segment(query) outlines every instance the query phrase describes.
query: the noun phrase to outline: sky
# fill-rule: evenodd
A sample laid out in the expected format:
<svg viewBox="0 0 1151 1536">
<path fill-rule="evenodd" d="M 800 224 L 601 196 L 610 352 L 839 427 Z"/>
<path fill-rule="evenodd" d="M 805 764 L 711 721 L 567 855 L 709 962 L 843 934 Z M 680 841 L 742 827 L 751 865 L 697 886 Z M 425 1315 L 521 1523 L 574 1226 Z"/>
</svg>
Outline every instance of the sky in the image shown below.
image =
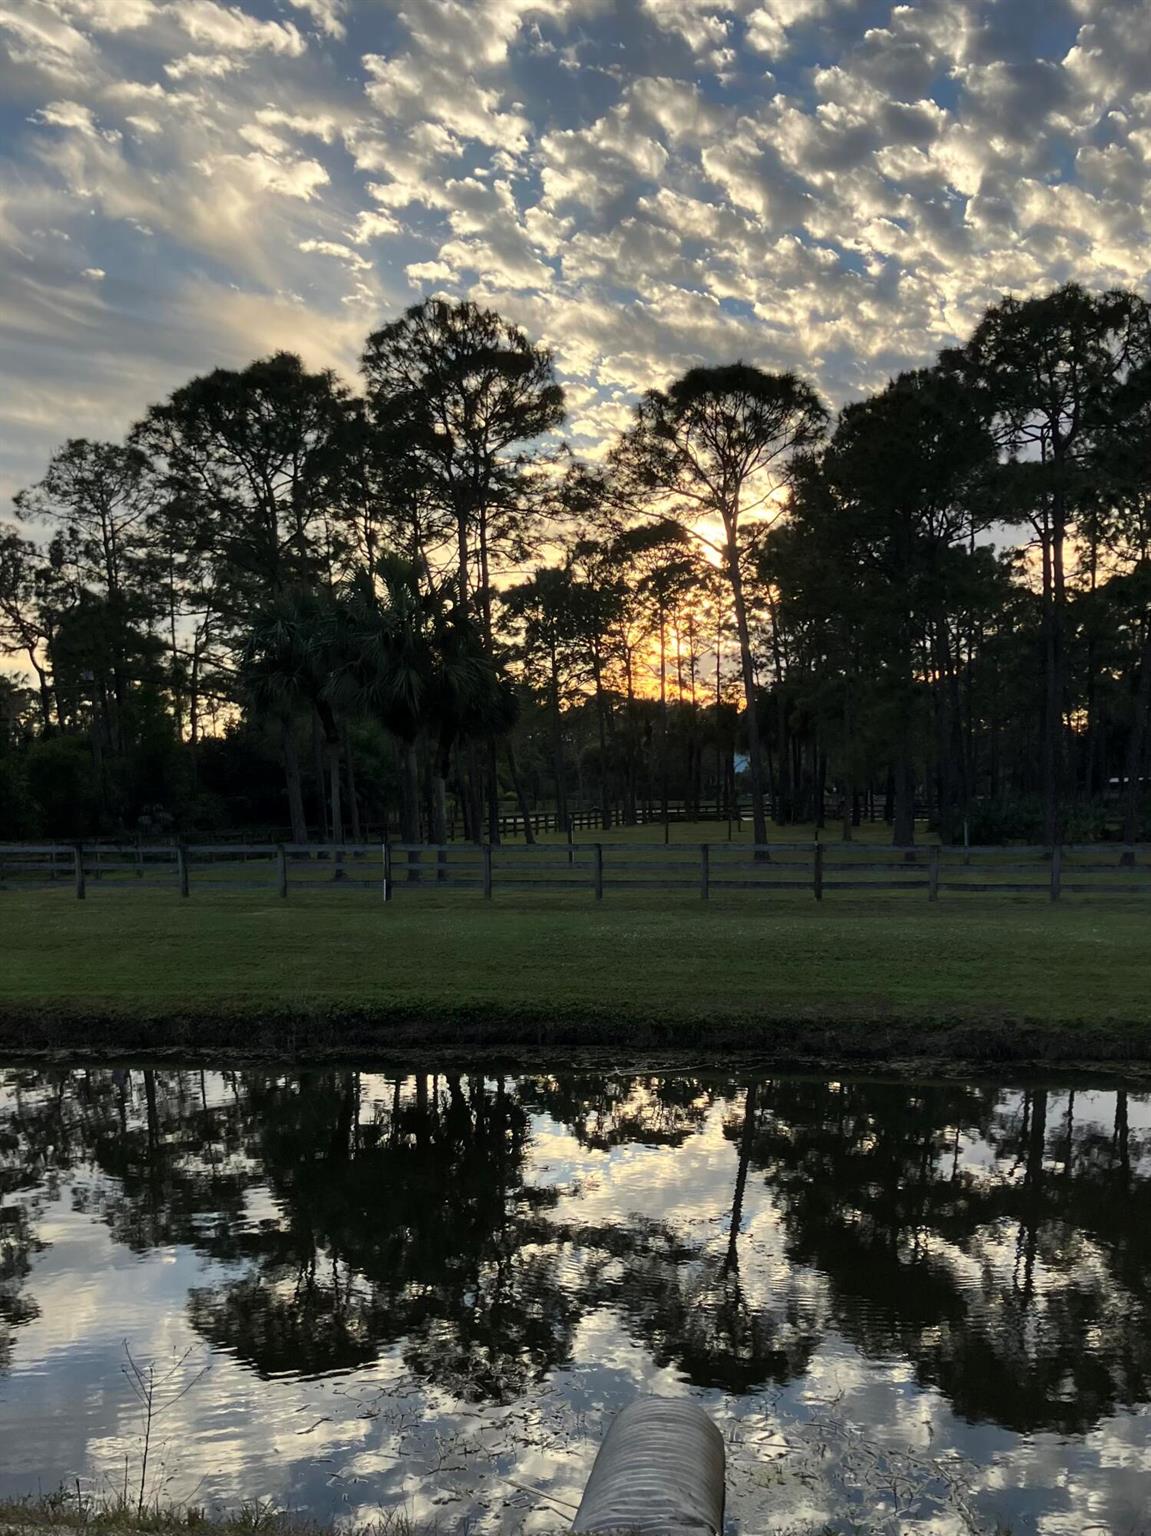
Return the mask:
<svg viewBox="0 0 1151 1536">
<path fill-rule="evenodd" d="M 469 296 L 504 313 L 551 346 L 570 399 L 569 439 L 579 453 L 598 453 L 641 389 L 663 385 L 689 364 L 735 360 L 802 372 L 837 406 L 961 337 L 1001 292 L 1031 293 L 1066 280 L 1146 289 L 1151 258 L 1151 0 L 734 0 L 247 0 L 0 0 L 0 518 L 14 489 L 38 477 L 51 450 L 68 436 L 117 438 L 148 406 L 195 373 L 288 348 L 353 380 L 364 335 L 428 293 Z"/>
</svg>

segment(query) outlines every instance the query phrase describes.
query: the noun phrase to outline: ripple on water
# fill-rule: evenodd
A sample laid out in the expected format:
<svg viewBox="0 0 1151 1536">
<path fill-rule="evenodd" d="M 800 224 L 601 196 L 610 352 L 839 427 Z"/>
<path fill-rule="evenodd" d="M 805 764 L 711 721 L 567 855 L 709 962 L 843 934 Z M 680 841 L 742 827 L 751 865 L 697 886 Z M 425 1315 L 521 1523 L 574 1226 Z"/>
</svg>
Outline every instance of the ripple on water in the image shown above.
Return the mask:
<svg viewBox="0 0 1151 1536">
<path fill-rule="evenodd" d="M 400 1507 L 443 1528 L 493 1531 L 554 1528 L 571 1514 L 610 1416 L 641 1392 L 694 1396 L 726 1436 L 732 1528 L 967 1531 L 999 1524 L 1055 1536 L 1091 1525 L 1120 1532 L 1139 1523 L 1150 1466 L 1151 1100 L 1121 1090 L 710 1078 L 601 1073 L 537 1077 L 95 1069 L 69 1073 L 15 1067 L 0 1074 L 0 1342 L 0 1492 L 24 1493 L 79 1477 L 103 1489 L 136 1484 L 142 1459 L 141 1416 L 127 1353 L 152 1377 L 155 1412 L 149 1490 L 203 1502 L 266 1498 L 325 1517 Z"/>
</svg>

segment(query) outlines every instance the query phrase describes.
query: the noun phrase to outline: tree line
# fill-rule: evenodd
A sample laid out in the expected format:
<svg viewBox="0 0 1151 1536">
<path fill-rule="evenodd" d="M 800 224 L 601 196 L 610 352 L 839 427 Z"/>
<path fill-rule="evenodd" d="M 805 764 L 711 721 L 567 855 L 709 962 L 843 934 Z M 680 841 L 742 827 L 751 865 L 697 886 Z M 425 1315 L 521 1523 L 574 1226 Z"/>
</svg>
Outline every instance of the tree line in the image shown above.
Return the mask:
<svg viewBox="0 0 1151 1536">
<path fill-rule="evenodd" d="M 122 442 L 67 441 L 0 527 L 0 647 L 22 670 L 0 675 L 0 837 L 290 828 L 292 840 L 360 838 L 387 828 L 411 841 L 498 840 L 501 811 L 594 811 L 603 827 L 749 802 L 756 842 L 778 825 L 884 817 L 898 846 L 911 843 L 923 815 L 948 841 L 1151 835 L 1151 307 L 1135 293 L 1065 287 L 991 306 L 966 342 L 833 416 L 808 381 L 743 363 L 697 368 L 642 396 L 603 458 L 581 463 L 564 440 L 565 401 L 549 352 L 492 310 L 430 298 L 367 337 L 359 390 L 287 352 L 195 378 L 149 410 Z"/>
</svg>

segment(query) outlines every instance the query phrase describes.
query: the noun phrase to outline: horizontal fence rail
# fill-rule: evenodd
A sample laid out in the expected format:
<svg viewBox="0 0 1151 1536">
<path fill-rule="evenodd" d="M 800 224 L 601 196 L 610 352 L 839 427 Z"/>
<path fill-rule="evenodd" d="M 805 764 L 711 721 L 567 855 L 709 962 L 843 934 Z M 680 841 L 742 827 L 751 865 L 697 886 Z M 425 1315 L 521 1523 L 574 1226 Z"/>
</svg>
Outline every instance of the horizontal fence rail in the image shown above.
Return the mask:
<svg viewBox="0 0 1151 1536">
<path fill-rule="evenodd" d="M 0 890 L 70 887 L 79 900 L 96 891 L 163 889 L 186 897 L 199 890 L 238 892 L 257 889 L 279 895 L 350 892 L 370 893 L 386 900 L 426 891 L 467 890 L 491 899 L 497 892 L 585 892 L 597 901 L 614 892 L 695 892 L 703 900 L 730 892 L 807 892 L 820 901 L 836 893 L 923 892 L 932 903 L 942 895 L 1033 895 L 1056 901 L 1065 896 L 1151 896 L 1151 845 L 1098 844 L 1062 847 L 893 847 L 849 843 L 739 843 L 663 844 L 571 841 L 523 845 L 368 843 L 207 843 L 164 846 L 48 843 L 0 844 Z"/>
</svg>

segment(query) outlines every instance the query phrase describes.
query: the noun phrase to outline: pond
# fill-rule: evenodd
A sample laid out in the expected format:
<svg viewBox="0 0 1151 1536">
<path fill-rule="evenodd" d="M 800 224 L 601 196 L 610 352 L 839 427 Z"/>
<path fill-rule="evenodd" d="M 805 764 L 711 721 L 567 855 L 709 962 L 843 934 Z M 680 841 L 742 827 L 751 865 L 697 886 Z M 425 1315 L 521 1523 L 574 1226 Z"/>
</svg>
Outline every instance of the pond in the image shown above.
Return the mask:
<svg viewBox="0 0 1151 1536">
<path fill-rule="evenodd" d="M 1151 1476 L 1151 1095 L 1088 1084 L 927 1083 L 601 1072 L 512 1073 L 130 1069 L 0 1068 L 0 1495 L 51 1490 L 64 1482 L 218 1505 L 259 1498 L 316 1515 L 362 1520 L 394 1508 L 445 1533 L 559 1529 L 572 1514 L 607 1422 L 638 1393 L 690 1395 L 710 1411 L 728 1441 L 730 1531 L 893 1531 L 1134 1532 L 1145 1527 Z M 146 1444 L 140 1382 L 155 1411 Z"/>
</svg>

